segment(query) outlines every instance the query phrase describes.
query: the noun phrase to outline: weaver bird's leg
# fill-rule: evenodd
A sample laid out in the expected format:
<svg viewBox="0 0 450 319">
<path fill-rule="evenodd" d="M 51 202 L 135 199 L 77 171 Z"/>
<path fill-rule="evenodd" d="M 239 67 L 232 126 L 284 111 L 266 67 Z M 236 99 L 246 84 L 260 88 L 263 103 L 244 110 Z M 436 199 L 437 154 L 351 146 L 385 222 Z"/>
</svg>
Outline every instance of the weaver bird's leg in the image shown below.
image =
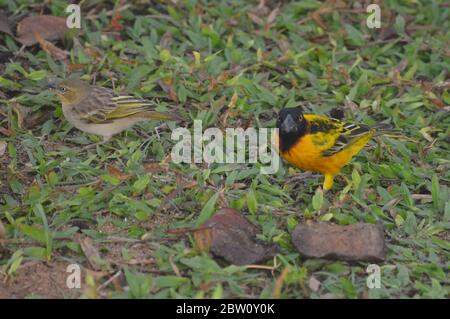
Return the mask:
<svg viewBox="0 0 450 319">
<path fill-rule="evenodd" d="M 327 191 L 331 189 L 333 185 L 333 183 L 334 175 L 330 174 L 324 174 L 325 178 L 324 180 L 323 187 L 324 191 Z"/>
</svg>

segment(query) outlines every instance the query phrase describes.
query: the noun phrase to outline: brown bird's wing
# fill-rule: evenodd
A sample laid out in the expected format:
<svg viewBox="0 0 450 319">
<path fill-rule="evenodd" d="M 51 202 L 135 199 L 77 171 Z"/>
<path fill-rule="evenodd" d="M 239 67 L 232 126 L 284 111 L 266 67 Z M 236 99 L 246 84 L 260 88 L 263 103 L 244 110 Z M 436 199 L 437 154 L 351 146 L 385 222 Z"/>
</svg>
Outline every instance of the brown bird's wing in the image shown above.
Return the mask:
<svg viewBox="0 0 450 319">
<path fill-rule="evenodd" d="M 140 114 L 144 117 L 152 118 L 154 114 L 154 118 L 165 119 L 164 116 L 157 117 L 155 114 L 163 114 L 158 112 L 154 112 L 155 104 L 150 101 L 136 98 L 132 96 L 126 96 L 118 95 L 111 89 L 99 87 L 91 87 L 90 93 L 81 105 L 81 119 L 86 122 L 92 124 L 110 123 L 115 119 L 124 118 Z"/>
</svg>

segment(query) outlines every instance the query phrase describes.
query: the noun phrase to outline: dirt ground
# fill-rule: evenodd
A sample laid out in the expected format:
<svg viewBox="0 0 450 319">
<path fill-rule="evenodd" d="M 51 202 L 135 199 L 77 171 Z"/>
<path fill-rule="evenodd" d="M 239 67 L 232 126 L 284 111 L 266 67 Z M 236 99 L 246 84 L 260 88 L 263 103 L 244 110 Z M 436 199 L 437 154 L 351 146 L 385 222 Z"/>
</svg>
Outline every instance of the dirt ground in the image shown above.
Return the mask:
<svg viewBox="0 0 450 319">
<path fill-rule="evenodd" d="M 74 298 L 80 295 L 80 289 L 68 289 L 66 283 L 67 274 L 66 270 L 67 266 L 64 262 L 56 262 L 48 263 L 41 261 L 32 261 L 21 266 L 15 275 L 5 281 L 3 278 L 0 282 L 0 299 L 6 298 L 10 299 L 33 298 Z"/>
</svg>

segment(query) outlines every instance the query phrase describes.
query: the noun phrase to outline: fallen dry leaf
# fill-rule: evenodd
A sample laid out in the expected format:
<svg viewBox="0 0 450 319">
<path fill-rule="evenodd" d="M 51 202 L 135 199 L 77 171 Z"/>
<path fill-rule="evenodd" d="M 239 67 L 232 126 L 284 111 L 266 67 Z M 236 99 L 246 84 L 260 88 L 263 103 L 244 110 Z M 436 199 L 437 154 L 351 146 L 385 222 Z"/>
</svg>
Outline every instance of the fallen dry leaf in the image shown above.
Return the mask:
<svg viewBox="0 0 450 319">
<path fill-rule="evenodd" d="M 107 262 L 101 258 L 101 257 L 98 250 L 97 249 L 93 244 L 91 238 L 85 236 L 78 235 L 76 238 L 81 247 L 82 250 L 88 260 L 89 263 L 93 269 L 97 271 L 101 270 L 103 266 L 109 266 Z"/>
<path fill-rule="evenodd" d="M 122 18 L 122 17 L 119 11 L 115 11 L 111 19 L 111 21 L 107 29 L 107 31 L 113 31 L 118 32 L 122 31 L 124 27 L 123 26 L 121 22 Z"/>
<path fill-rule="evenodd" d="M 14 36 L 11 29 L 10 22 L 5 12 L 1 11 L 0 14 L 0 32 L 2 32 L 14 37 Z"/>
<path fill-rule="evenodd" d="M 1 220 L 0 221 L 0 246 L 2 243 L 4 239 L 5 241 L 6 237 L 6 230 Z"/>
<path fill-rule="evenodd" d="M 144 168 L 145 172 L 150 173 L 155 173 L 168 172 L 169 168 L 169 166 L 168 164 L 158 163 L 146 163 L 145 165 L 144 163 Z"/>
<path fill-rule="evenodd" d="M 68 73 L 73 73 L 75 71 L 82 70 L 88 65 L 86 64 L 75 64 L 70 63 L 66 64 L 67 66 Z"/>
<path fill-rule="evenodd" d="M 299 224 L 294 231 L 292 235 L 292 241 L 299 252 L 306 257 L 311 258 L 317 258 L 343 260 L 350 261 L 380 261 L 384 260 L 386 251 L 382 224 L 371 224 L 361 223 L 345 226 L 319 222 L 310 224 Z"/>
<path fill-rule="evenodd" d="M 218 256 L 235 265 L 247 265 L 259 262 L 274 256 L 278 253 L 278 246 L 274 244 L 268 244 L 255 239 L 259 231 L 257 227 L 242 216 L 236 209 L 224 208 L 219 210 L 216 214 L 200 226 L 198 230 L 194 232 L 194 237 L 199 249 L 203 251 L 210 251 L 213 255 Z"/>
<path fill-rule="evenodd" d="M 13 132 L 9 129 L 5 128 L 1 126 L 0 127 L 0 133 L 4 135 L 9 137 L 13 135 Z"/>
<path fill-rule="evenodd" d="M 110 163 L 107 167 L 108 174 L 112 176 L 118 177 L 121 180 L 125 180 L 129 178 L 131 176 L 128 174 L 123 174 L 121 170 L 118 167 L 111 164 Z"/>
<path fill-rule="evenodd" d="M 6 151 L 7 147 L 7 142 L 5 141 L 0 141 L 0 157 L 4 155 Z"/>
<path fill-rule="evenodd" d="M 66 61 L 69 55 L 69 52 L 65 50 L 60 49 L 50 42 L 42 38 L 40 34 L 37 32 L 35 32 L 34 35 L 37 40 L 39 43 L 42 49 L 58 60 L 65 61 Z"/>
<path fill-rule="evenodd" d="M 279 6 L 276 7 L 276 8 L 272 10 L 267 18 L 267 23 L 269 24 L 273 23 L 278 15 L 280 10 L 279 11 Z"/>
<path fill-rule="evenodd" d="M 18 103 L 14 101 L 11 104 L 12 110 L 16 112 L 17 118 L 19 128 L 24 129 L 24 121 L 26 117 L 30 114 L 31 110 L 31 108 L 24 107 Z"/>
<path fill-rule="evenodd" d="M 169 95 L 170 99 L 174 101 L 176 103 L 178 103 L 178 99 L 176 91 L 174 87 L 173 79 L 171 78 L 167 78 L 169 79 L 163 79 L 158 81 L 158 83 L 163 90 Z"/>
<path fill-rule="evenodd" d="M 313 276 L 311 276 L 308 283 L 309 288 L 314 292 L 317 292 L 319 290 L 320 286 L 321 283 Z"/>
<path fill-rule="evenodd" d="M 170 47 L 173 41 L 172 33 L 168 31 L 166 32 L 165 32 L 161 38 L 160 43 L 160 45 L 161 49 L 165 49 L 170 50 Z"/>
<path fill-rule="evenodd" d="M 264 25 L 264 20 L 255 14 L 249 12 L 247 15 L 248 15 L 249 19 L 253 21 L 256 24 L 261 26 Z"/>
<path fill-rule="evenodd" d="M 289 271 L 289 269 L 290 268 L 286 267 L 284 269 L 278 278 L 277 278 L 272 296 L 273 299 L 277 299 L 280 298 L 283 285 L 285 279 Z"/>
<path fill-rule="evenodd" d="M 12 109 L 14 110 L 17 115 L 19 128 L 24 129 L 30 129 L 41 124 L 50 119 L 52 112 L 51 110 L 47 110 L 37 111 L 33 113 L 29 107 L 25 107 L 14 101 L 11 104 Z"/>
<path fill-rule="evenodd" d="M 34 34 L 39 33 L 42 38 L 48 40 L 53 40 L 62 38 L 68 29 L 66 23 L 66 18 L 48 15 L 40 15 L 38 16 L 32 16 L 24 18 L 17 26 L 17 33 L 18 35 L 17 40 L 26 46 L 30 46 L 39 43 Z"/>
</svg>

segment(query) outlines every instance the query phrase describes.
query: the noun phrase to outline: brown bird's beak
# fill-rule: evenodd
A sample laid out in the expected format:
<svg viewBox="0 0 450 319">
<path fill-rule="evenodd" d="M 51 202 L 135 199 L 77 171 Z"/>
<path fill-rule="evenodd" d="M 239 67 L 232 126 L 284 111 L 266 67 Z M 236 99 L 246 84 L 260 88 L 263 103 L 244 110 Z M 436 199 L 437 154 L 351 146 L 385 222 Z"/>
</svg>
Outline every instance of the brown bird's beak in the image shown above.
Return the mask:
<svg viewBox="0 0 450 319">
<path fill-rule="evenodd" d="M 48 83 L 48 89 L 51 90 L 55 90 L 57 86 L 56 87 L 56 83 Z"/>
</svg>

